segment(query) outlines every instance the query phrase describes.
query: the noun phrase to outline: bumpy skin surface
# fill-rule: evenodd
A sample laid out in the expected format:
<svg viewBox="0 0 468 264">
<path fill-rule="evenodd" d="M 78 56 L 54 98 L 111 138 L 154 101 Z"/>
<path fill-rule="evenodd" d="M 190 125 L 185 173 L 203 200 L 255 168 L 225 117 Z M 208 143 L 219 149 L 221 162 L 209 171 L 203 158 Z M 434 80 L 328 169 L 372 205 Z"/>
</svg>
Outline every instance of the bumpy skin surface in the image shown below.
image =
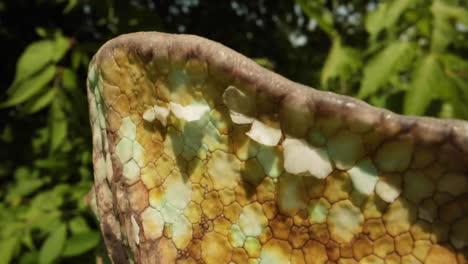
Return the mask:
<svg viewBox="0 0 468 264">
<path fill-rule="evenodd" d="M 217 43 L 194 36 L 150 32 L 124 35 L 106 43 L 95 56 L 89 68 L 88 89 L 91 122 L 93 130 L 95 189 L 98 213 L 109 254 L 114 263 L 260 263 L 264 264 L 367 263 L 467 263 L 468 253 L 468 123 L 461 121 L 401 116 L 348 97 L 318 91 L 290 81 L 257 65 L 243 56 Z"/>
</svg>

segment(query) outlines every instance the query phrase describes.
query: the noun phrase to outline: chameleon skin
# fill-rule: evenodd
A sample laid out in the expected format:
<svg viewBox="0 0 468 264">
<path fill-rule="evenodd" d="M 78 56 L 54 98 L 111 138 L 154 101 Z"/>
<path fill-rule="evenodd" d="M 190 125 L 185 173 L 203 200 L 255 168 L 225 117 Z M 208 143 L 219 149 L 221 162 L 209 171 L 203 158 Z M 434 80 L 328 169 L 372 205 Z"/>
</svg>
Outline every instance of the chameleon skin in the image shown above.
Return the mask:
<svg viewBox="0 0 468 264">
<path fill-rule="evenodd" d="M 109 255 L 114 263 L 289 263 L 293 264 L 334 263 L 466 263 L 468 255 L 468 123 L 464 121 L 402 116 L 349 97 L 319 91 L 288 80 L 259 66 L 253 61 L 222 45 L 196 36 L 145 32 L 123 35 L 106 43 L 95 55 L 90 65 L 88 79 L 88 97 L 93 135 L 93 155 L 97 211 Z"/>
</svg>

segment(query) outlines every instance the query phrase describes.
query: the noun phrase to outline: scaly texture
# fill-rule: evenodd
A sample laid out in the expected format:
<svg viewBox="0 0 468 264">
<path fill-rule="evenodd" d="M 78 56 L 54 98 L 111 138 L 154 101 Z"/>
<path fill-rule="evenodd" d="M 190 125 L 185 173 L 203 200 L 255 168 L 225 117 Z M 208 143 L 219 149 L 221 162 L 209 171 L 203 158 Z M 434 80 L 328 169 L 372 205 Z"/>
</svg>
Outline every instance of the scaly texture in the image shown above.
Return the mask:
<svg viewBox="0 0 468 264">
<path fill-rule="evenodd" d="M 98 213 L 107 247 L 114 263 L 260 263 L 264 264 L 363 263 L 466 263 L 468 247 L 468 123 L 463 121 L 401 116 L 348 97 L 318 91 L 290 81 L 261 67 L 243 56 L 221 45 L 199 37 L 148 32 L 124 35 L 106 43 L 95 56 L 89 68 L 88 93 L 93 133 L 95 188 Z"/>
</svg>

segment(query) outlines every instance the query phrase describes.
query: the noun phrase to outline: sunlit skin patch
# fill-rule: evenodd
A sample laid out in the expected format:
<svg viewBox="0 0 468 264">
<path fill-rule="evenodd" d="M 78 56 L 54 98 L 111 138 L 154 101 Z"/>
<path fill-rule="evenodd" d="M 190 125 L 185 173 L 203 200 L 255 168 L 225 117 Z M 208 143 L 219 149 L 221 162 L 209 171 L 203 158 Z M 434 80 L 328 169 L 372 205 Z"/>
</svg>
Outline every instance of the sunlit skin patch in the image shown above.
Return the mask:
<svg viewBox="0 0 468 264">
<path fill-rule="evenodd" d="M 105 44 L 94 58 L 89 69 L 88 94 L 93 135 L 93 148 L 97 210 L 107 248 L 114 263 L 277 263 L 304 264 L 327 263 L 441 263 L 456 264 L 466 263 L 468 252 L 468 123 L 400 116 L 347 97 L 317 91 L 289 81 L 264 69 L 237 53 L 221 45 L 198 37 L 155 33 L 136 33 L 120 37 Z"/>
</svg>

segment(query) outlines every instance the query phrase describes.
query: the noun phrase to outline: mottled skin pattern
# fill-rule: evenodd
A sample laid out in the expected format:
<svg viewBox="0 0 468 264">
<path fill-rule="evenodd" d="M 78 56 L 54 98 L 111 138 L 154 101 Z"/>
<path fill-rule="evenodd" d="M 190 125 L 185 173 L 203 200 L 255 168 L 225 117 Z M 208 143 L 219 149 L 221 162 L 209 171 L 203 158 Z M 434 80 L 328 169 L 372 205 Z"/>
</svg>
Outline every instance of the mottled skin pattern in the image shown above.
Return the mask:
<svg viewBox="0 0 468 264">
<path fill-rule="evenodd" d="M 341 264 L 362 263 L 467 263 L 468 253 L 468 123 L 462 121 L 400 116 L 386 110 L 375 108 L 352 98 L 319 91 L 290 81 L 257 65 L 243 56 L 217 43 L 194 36 L 149 32 L 124 35 L 106 43 L 94 57 L 89 69 L 88 94 L 93 135 L 93 153 L 97 210 L 109 255 L 114 263 L 289 263 L 294 264 L 337 263 Z"/>
</svg>

